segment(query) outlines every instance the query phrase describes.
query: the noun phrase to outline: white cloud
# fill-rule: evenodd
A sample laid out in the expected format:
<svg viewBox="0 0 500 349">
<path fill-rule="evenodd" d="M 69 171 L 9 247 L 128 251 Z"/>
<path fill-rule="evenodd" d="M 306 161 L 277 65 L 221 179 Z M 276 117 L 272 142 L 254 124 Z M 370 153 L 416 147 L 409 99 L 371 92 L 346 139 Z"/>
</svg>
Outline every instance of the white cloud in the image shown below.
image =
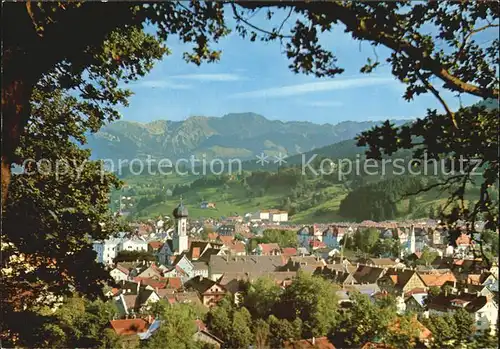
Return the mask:
<svg viewBox="0 0 500 349">
<path fill-rule="evenodd" d="M 344 105 L 345 104 L 339 101 L 331 101 L 326 100 L 322 101 L 306 101 L 301 103 L 308 106 L 317 107 L 339 107 Z"/>
<path fill-rule="evenodd" d="M 171 76 L 171 78 L 178 79 L 194 80 L 201 81 L 234 81 L 243 80 L 243 77 L 237 74 L 224 73 L 220 73 L 218 74 L 191 74 L 177 75 Z"/>
<path fill-rule="evenodd" d="M 166 80 L 143 80 L 145 81 L 140 81 L 135 83 L 129 84 L 128 87 L 133 88 L 148 88 L 169 89 L 190 89 L 191 87 L 190 85 L 177 83 Z"/>
<path fill-rule="evenodd" d="M 310 93 L 335 90 L 355 88 L 359 88 L 376 85 L 384 85 L 396 82 L 394 78 L 390 77 L 370 77 L 368 78 L 356 78 L 337 80 L 338 79 L 333 80 L 300 84 L 251 91 L 247 92 L 237 93 L 229 96 L 233 98 L 257 98 L 284 97 L 300 95 Z"/>
</svg>

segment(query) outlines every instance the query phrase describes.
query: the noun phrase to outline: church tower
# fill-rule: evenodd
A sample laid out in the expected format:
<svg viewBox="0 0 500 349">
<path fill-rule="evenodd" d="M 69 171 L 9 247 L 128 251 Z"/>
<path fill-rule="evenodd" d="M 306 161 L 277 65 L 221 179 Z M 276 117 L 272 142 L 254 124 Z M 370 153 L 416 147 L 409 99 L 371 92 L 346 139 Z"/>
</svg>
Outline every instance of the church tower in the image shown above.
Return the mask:
<svg viewBox="0 0 500 349">
<path fill-rule="evenodd" d="M 187 222 L 188 212 L 187 208 L 182 204 L 182 198 L 180 204 L 174 209 L 173 214 L 175 218 L 176 225 L 173 237 L 173 249 L 175 254 L 179 254 L 183 252 L 188 250 Z"/>
<path fill-rule="evenodd" d="M 411 254 L 416 252 L 416 245 L 415 230 L 413 224 L 411 227 L 411 232 L 409 244 L 409 253 Z"/>
</svg>

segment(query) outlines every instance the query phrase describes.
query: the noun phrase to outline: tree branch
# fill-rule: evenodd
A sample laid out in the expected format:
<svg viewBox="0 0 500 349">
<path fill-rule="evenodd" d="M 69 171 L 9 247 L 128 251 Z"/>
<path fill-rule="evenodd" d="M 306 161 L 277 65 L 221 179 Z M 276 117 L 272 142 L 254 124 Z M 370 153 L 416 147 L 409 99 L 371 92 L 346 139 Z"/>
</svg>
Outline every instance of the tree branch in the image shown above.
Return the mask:
<svg viewBox="0 0 500 349">
<path fill-rule="evenodd" d="M 384 31 L 376 20 L 368 16 L 362 16 L 354 10 L 350 8 L 351 3 L 346 4 L 341 2 L 307 2 L 299 3 L 290 1 L 284 2 L 279 2 L 275 5 L 259 1 L 251 1 L 249 2 L 241 2 L 237 5 L 247 8 L 253 9 L 261 7 L 269 7 L 274 6 L 285 7 L 289 6 L 306 11 L 325 16 L 331 23 L 342 22 L 346 27 L 346 32 L 350 32 L 355 37 L 361 40 L 366 40 L 383 45 L 397 53 L 404 53 L 416 61 L 420 61 L 423 69 L 430 72 L 441 79 L 445 83 L 455 90 L 483 98 L 489 98 L 498 99 L 500 95 L 499 89 L 493 88 L 485 88 L 463 81 L 459 78 L 451 74 L 440 61 L 432 57 L 423 49 L 412 44 L 394 33 L 391 34 L 390 29 Z"/>
<path fill-rule="evenodd" d="M 473 35 L 490 28 L 499 27 L 499 25 L 497 24 L 492 24 L 490 23 L 482 27 L 472 30 L 466 35 L 464 37 L 461 45 L 454 61 L 453 64 L 454 65 L 456 64 L 459 58 L 464 50 L 466 45 L 468 41 Z"/>
<path fill-rule="evenodd" d="M 458 129 L 458 125 L 456 120 L 455 115 L 448 106 L 435 87 L 426 79 L 423 76 L 417 69 L 415 72 L 418 77 L 426 87 L 439 101 L 442 105 L 446 112 L 446 113 L 450 118 L 452 122 L 456 129 Z"/>
<path fill-rule="evenodd" d="M 236 19 L 246 24 L 250 27 L 255 30 L 271 36 L 275 36 L 281 39 L 284 38 L 291 38 L 294 36 L 280 34 L 279 31 L 275 32 L 271 32 L 254 25 L 240 15 L 236 8 L 235 4 L 231 2 L 231 5 L 235 19 Z M 288 18 L 293 10 L 291 9 L 289 14 L 282 23 L 281 27 Z"/>
<path fill-rule="evenodd" d="M 462 177 L 462 175 L 456 175 L 451 177 L 450 177 L 443 182 L 440 182 L 421 188 L 414 192 L 408 192 L 404 194 L 404 197 L 412 196 L 417 195 L 424 192 L 427 192 L 437 187 L 444 186 L 449 184 L 453 181 L 457 182 L 459 180 L 456 180 Z"/>
</svg>

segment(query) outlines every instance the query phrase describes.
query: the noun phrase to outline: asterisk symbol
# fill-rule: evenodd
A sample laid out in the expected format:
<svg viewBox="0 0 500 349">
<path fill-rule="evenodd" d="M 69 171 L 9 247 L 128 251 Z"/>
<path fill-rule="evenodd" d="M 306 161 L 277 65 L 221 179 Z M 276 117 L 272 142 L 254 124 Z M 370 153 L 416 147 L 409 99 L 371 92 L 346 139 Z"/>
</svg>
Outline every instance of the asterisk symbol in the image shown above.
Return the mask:
<svg viewBox="0 0 500 349">
<path fill-rule="evenodd" d="M 267 160 L 268 156 L 263 152 L 259 155 L 256 155 L 256 156 L 258 160 L 256 162 L 261 164 L 261 166 L 263 166 L 268 163 L 269 163 L 269 160 Z"/>
<path fill-rule="evenodd" d="M 285 163 L 286 163 L 286 154 L 282 154 L 281 152 L 274 156 L 276 160 L 274 160 L 274 163 L 276 163 L 280 166 Z"/>
</svg>

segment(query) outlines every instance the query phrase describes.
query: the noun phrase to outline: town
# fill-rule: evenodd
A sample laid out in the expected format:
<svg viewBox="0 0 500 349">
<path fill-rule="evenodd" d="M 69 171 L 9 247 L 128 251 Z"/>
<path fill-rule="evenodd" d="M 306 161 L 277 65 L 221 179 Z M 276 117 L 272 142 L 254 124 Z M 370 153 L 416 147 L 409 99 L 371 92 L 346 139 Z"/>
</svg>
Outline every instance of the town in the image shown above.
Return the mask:
<svg viewBox="0 0 500 349">
<path fill-rule="evenodd" d="M 471 315 L 476 333 L 495 333 L 498 319 L 498 265 L 495 259 L 489 265 L 478 253 L 474 240 L 464 232 L 451 243 L 446 232 L 435 219 L 403 222 L 374 222 L 297 225 L 287 224 L 287 212 L 278 210 L 262 210 L 256 213 L 213 221 L 190 220 L 187 208 L 181 202 L 172 214 L 144 223 L 130 224 L 130 232 L 122 232 L 116 237 L 103 241 L 94 241 L 98 262 L 105 264 L 116 285 L 108 290 L 109 302 L 114 303 L 119 310 L 117 318 L 109 322 L 114 331 L 128 341 L 147 340 L 160 326 L 151 319 L 153 303 L 166 299 L 169 304 L 184 303 L 196 304 L 210 309 L 227 297 L 237 305 L 245 296 L 245 282 L 253 283 L 264 277 L 284 289 L 290 286 L 301 273 L 323 278 L 334 285 L 339 306 L 347 308 L 354 294 L 364 294 L 374 301 L 380 298 L 393 297 L 398 314 L 413 313 L 417 319 L 439 314 L 449 314 L 461 309 Z M 199 329 L 195 335 L 198 340 L 220 347 L 224 347 L 224 341 L 218 337 L 200 319 L 195 321 Z M 424 344 L 432 343 L 433 333 L 416 320 L 421 328 L 419 338 Z M 331 343 L 324 337 L 304 339 L 301 348 L 314 347 L 315 343 Z M 295 348 L 294 343 L 288 342 L 284 347 Z M 373 343 L 367 342 L 362 348 L 370 348 Z"/>
</svg>

